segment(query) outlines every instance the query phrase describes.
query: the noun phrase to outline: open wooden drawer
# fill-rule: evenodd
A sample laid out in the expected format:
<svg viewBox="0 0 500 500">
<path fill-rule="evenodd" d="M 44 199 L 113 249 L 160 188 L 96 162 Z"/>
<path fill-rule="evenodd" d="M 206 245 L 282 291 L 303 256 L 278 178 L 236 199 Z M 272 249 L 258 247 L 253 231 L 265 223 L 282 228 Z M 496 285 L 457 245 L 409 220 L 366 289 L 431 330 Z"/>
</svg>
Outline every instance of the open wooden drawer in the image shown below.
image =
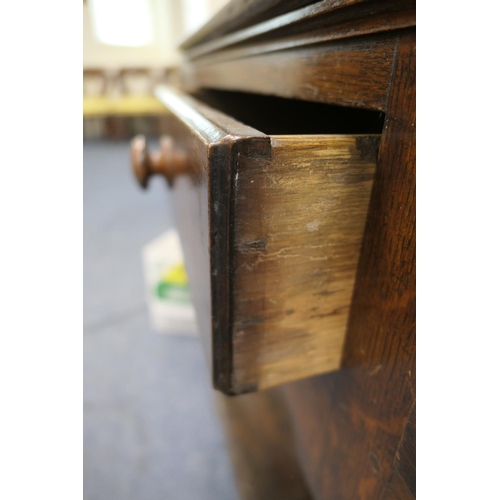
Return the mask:
<svg viewBox="0 0 500 500">
<path fill-rule="evenodd" d="M 310 130 L 342 128 L 342 123 L 332 119 L 333 114 L 351 112 L 329 106 L 327 112 L 291 116 L 291 104 L 267 104 L 265 98 L 250 98 L 248 103 L 234 95 L 211 97 L 246 116 L 259 116 L 262 123 L 269 122 L 274 130 L 285 130 L 282 135 L 268 135 L 248 126 L 202 102 L 168 87 L 157 89 L 157 97 L 170 111 L 170 149 L 164 153 L 160 167 L 151 168 L 151 158 L 140 156 L 151 173 L 174 161 L 180 174 L 170 180 L 178 224 L 200 333 L 211 368 L 214 386 L 226 394 L 239 394 L 334 370 L 339 368 L 375 166 L 379 137 L 382 117 L 353 109 L 348 130 L 359 115 L 359 128 L 371 133 L 357 134 L 303 134 L 285 135 L 288 129 Z M 290 116 L 277 119 L 281 108 L 288 110 Z"/>
</svg>

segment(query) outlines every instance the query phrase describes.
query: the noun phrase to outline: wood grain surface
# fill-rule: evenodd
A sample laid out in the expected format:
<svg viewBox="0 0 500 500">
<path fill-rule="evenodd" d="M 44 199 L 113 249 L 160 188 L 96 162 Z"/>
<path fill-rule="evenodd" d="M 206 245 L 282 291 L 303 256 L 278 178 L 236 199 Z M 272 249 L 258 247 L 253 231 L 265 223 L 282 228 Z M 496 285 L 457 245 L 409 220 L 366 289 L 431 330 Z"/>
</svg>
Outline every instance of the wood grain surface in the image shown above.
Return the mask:
<svg viewBox="0 0 500 500">
<path fill-rule="evenodd" d="M 402 437 L 398 447 L 394 461 L 394 469 L 393 476 L 398 475 L 404 483 L 406 487 L 413 497 L 416 497 L 416 407 L 415 404 L 409 417 Z"/>
<path fill-rule="evenodd" d="M 316 499 L 359 499 L 370 500 L 384 498 L 392 477 L 395 455 L 415 401 L 415 32 L 410 30 L 401 34 L 394 61 L 393 77 L 387 105 L 386 123 L 382 137 L 348 327 L 341 371 L 287 385 L 285 389 L 300 446 L 303 466 Z M 392 488 L 397 488 L 399 479 L 395 478 Z"/>
<path fill-rule="evenodd" d="M 416 8 L 414 0 L 383 0 L 363 2 L 345 3 L 329 0 L 323 0 L 286 14 L 249 27 L 191 48 L 184 53 L 190 61 L 197 60 L 197 64 L 206 64 L 215 58 L 220 60 L 235 59 L 257 54 L 346 38 L 415 26 Z"/>
<path fill-rule="evenodd" d="M 359 19 L 370 17 L 376 20 L 379 30 L 387 29 L 393 20 L 391 16 L 393 12 L 406 12 L 406 18 L 414 21 L 415 2 L 406 0 L 326 0 L 322 1 L 304 0 L 232 0 L 211 19 L 196 32 L 187 38 L 179 47 L 187 54 L 194 54 L 199 47 L 212 47 L 233 43 L 232 35 L 237 33 L 235 39 L 239 41 L 261 34 L 286 27 L 287 33 L 296 30 L 295 25 L 303 20 L 328 12 L 335 12 L 334 16 L 343 19 Z M 313 26 L 304 26 L 301 31 L 313 31 Z M 376 18 L 382 12 L 388 13 L 388 17 Z M 336 26 L 334 22 L 327 18 L 327 25 Z"/>
<path fill-rule="evenodd" d="M 181 49 L 185 50 L 196 45 L 201 44 L 218 37 L 253 24 L 294 10 L 308 4 L 314 3 L 314 0 L 233 0 L 225 6 L 202 27 L 183 41 L 180 45 Z M 357 0 L 343 0 L 344 2 L 355 1 Z"/>
<path fill-rule="evenodd" d="M 268 94 L 279 96 L 384 111 L 386 104 L 396 39 L 395 35 L 391 32 L 387 34 L 382 34 L 312 45 L 286 50 L 273 51 L 239 59 L 206 62 L 202 64 L 187 63 L 183 66 L 181 78 L 186 90 L 193 91 L 203 87 Z"/>
<path fill-rule="evenodd" d="M 339 371 L 297 381 L 278 388 L 286 398 L 300 454 L 302 468 L 314 499 L 371 500 L 415 498 L 414 423 L 415 389 L 415 29 L 409 27 L 414 21 L 414 5 L 410 2 L 387 2 L 376 0 L 365 2 L 331 2 L 329 14 L 327 3 L 290 2 L 290 10 L 280 1 L 257 1 L 255 11 L 242 0 L 234 0 L 224 11 L 185 45 L 192 56 L 176 74 L 178 84 L 191 90 L 212 89 L 248 92 L 383 111 L 386 115 L 368 211 Z M 255 237 L 239 259 L 250 266 L 268 244 Z M 272 148 L 261 138 L 260 154 L 265 162 L 271 162 Z M 238 379 L 245 385 L 253 377 L 241 372 Z M 363 10 L 371 7 L 379 13 L 372 18 Z M 302 17 L 296 13 L 299 7 L 310 14 Z M 259 328 L 259 316 L 255 322 L 244 327 Z M 228 231 L 235 227 L 233 221 L 229 221 Z M 275 19 L 284 13 L 289 19 Z M 326 10 L 316 17 L 317 8 Z M 240 350 L 242 356 L 253 354 Z M 259 351 L 249 344 L 252 353 Z M 231 149 L 233 155 L 242 150 Z"/>
<path fill-rule="evenodd" d="M 233 312 L 233 355 L 232 390 L 237 393 L 270 387 L 286 382 L 337 369 L 340 363 L 350 304 L 377 154 L 378 138 L 373 136 L 276 136 L 271 138 L 272 154 L 269 159 L 256 159 L 253 150 L 240 151 L 234 174 L 234 204 L 232 308 Z"/>
<path fill-rule="evenodd" d="M 312 498 L 300 467 L 295 447 L 295 441 L 285 402 L 281 393 L 273 389 L 266 391 L 248 394 L 234 398 L 217 393 L 215 399 L 217 408 L 220 415 L 228 438 L 230 453 L 241 500 L 264 500 L 269 499 L 308 500 Z"/>
<path fill-rule="evenodd" d="M 229 213 L 225 210 L 219 210 L 213 200 L 221 200 L 229 194 L 228 178 L 230 153 L 233 134 L 237 137 L 266 138 L 258 131 L 246 126 L 170 87 L 160 86 L 156 92 L 157 98 L 172 112 L 168 119 L 167 129 L 176 147 L 186 155 L 190 173 L 175 179 L 172 190 L 173 207 L 182 244 L 193 304 L 196 312 L 199 331 L 211 374 L 222 372 L 228 360 L 225 338 L 229 328 L 229 288 L 228 245 Z"/>
<path fill-rule="evenodd" d="M 173 196 L 198 323 L 212 371 L 214 386 L 227 394 L 238 394 L 274 386 L 293 380 L 337 369 L 340 363 L 356 269 L 374 172 L 379 137 L 372 135 L 317 135 L 267 136 L 189 97 L 164 87 L 157 94 L 172 113 L 171 137 L 190 163 L 191 176 L 182 176 L 174 181 Z"/>
</svg>

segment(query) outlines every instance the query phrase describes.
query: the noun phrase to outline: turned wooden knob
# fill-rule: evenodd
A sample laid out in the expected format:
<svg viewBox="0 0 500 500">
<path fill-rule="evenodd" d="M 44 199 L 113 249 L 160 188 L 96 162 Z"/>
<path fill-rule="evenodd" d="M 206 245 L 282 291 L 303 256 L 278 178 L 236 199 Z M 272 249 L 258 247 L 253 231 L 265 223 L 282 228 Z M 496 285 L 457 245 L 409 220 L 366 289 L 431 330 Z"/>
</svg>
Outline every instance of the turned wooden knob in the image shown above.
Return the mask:
<svg viewBox="0 0 500 500">
<path fill-rule="evenodd" d="M 146 140 L 144 136 L 140 135 L 131 140 L 131 157 L 133 170 L 137 181 L 142 188 L 146 189 L 151 176 L 158 174 L 163 175 L 167 180 L 169 186 L 172 186 L 175 177 L 182 174 L 188 173 L 188 164 L 186 155 L 181 152 L 175 150 L 172 137 L 162 136 L 160 140 L 160 147 L 159 151 L 149 153 Z"/>
</svg>

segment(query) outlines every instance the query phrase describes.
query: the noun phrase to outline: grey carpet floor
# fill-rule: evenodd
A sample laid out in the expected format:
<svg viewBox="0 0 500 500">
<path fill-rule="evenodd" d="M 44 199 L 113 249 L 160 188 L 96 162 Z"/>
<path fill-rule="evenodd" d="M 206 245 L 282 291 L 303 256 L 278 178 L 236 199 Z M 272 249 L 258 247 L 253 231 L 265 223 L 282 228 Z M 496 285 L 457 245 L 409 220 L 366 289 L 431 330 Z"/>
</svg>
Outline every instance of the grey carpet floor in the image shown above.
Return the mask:
<svg viewBox="0 0 500 500">
<path fill-rule="evenodd" d="M 147 193 L 140 191 L 131 176 L 128 143 L 89 142 L 84 144 L 84 423 L 83 435 L 84 455 L 84 499 L 95 500 L 221 500 L 237 498 L 233 476 L 223 432 L 215 412 L 207 369 L 199 341 L 192 338 L 154 334 L 149 327 L 145 299 L 140 253 L 142 246 L 174 225 L 166 187 L 162 179 L 155 179 Z"/>
</svg>

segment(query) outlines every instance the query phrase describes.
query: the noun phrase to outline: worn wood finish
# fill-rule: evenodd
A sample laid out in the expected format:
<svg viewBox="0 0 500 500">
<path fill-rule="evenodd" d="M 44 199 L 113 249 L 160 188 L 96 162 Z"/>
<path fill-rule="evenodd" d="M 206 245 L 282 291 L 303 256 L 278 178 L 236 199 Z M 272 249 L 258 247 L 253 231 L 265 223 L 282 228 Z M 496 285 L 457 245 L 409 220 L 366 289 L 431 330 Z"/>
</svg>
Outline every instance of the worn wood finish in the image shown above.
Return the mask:
<svg viewBox="0 0 500 500">
<path fill-rule="evenodd" d="M 412 496 L 416 498 L 416 406 L 414 405 L 407 423 L 394 460 L 394 470 L 393 475 L 398 475 L 401 479 Z"/>
<path fill-rule="evenodd" d="M 415 26 L 415 0 L 383 0 L 343 4 L 332 0 L 324 0 L 284 15 L 280 16 L 192 48 L 186 51 L 186 56 L 192 61 L 196 60 L 196 64 L 206 64 L 213 60 L 225 60 L 246 57 L 257 54 L 346 38 L 376 33 Z"/>
<path fill-rule="evenodd" d="M 227 353 L 230 349 L 229 322 L 230 273 L 228 263 L 230 258 L 228 245 L 229 211 L 218 208 L 228 206 L 227 197 L 230 191 L 230 167 L 231 149 L 235 138 L 251 137 L 253 140 L 266 137 L 259 132 L 236 121 L 171 88 L 158 87 L 156 95 L 172 113 L 168 118 L 168 130 L 178 150 L 186 153 L 189 175 L 180 176 L 173 181 L 172 198 L 185 258 L 192 300 L 196 311 L 200 336 L 213 377 L 228 370 L 226 366 L 230 359 Z"/>
<path fill-rule="evenodd" d="M 415 497 L 415 467 L 413 441 L 415 397 L 415 31 L 404 27 L 414 24 L 413 3 L 379 0 L 364 2 L 289 2 L 277 0 L 234 0 L 223 12 L 184 45 L 187 59 L 175 76 L 177 82 L 191 90 L 214 89 L 251 92 L 384 111 L 386 118 L 364 233 L 340 370 L 335 372 L 294 382 L 276 389 L 286 396 L 300 453 L 302 467 L 315 499 L 409 500 Z M 268 242 L 257 236 L 236 260 L 251 267 L 256 262 Z M 264 165 L 269 166 L 273 148 L 262 139 L 262 147 L 259 152 Z M 254 376 L 240 374 L 236 377 L 244 385 Z M 259 315 L 253 314 L 257 321 L 244 327 L 259 328 Z M 241 352 L 248 356 L 259 350 L 249 343 L 250 353 Z M 225 255 L 235 254 L 239 249 L 230 247 Z M 239 198 L 242 208 L 250 201 Z M 235 147 L 233 154 L 244 151 Z M 230 219 L 229 229 L 236 227 Z M 258 206 L 246 208 L 260 211 Z M 334 305 L 335 293 L 329 304 Z M 375 16 L 368 12 L 373 7 Z"/>
<path fill-rule="evenodd" d="M 202 64 L 186 63 L 183 68 L 181 77 L 187 90 L 194 91 L 203 87 L 260 93 L 319 102 L 324 102 L 384 111 L 386 104 L 396 38 L 395 34 L 389 33 L 301 47 L 293 49 L 266 53 L 240 59 Z"/>
<path fill-rule="evenodd" d="M 229 443 L 229 448 L 241 500 L 283 499 L 290 500 L 311 500 L 311 496 L 299 465 L 295 447 L 294 438 L 286 406 L 281 393 L 274 389 L 233 398 L 218 394 L 215 399 L 217 408 L 221 416 Z"/>
<path fill-rule="evenodd" d="M 271 138 L 272 153 L 270 158 L 255 158 L 252 151 L 241 151 L 235 170 L 234 189 L 233 300 L 233 358 L 232 387 L 237 392 L 259 389 L 337 369 L 340 363 L 355 275 L 374 171 L 378 139 L 372 136 L 277 136 Z"/>
<path fill-rule="evenodd" d="M 401 491 L 401 474 L 393 475 L 395 454 L 415 403 L 415 32 L 411 30 L 401 35 L 394 61 L 394 72 L 388 100 L 386 123 L 382 138 L 353 299 L 341 370 L 335 373 L 290 384 L 285 388 L 301 450 L 302 463 L 315 497 L 319 499 L 366 499 L 399 498 L 396 491 Z"/>
<path fill-rule="evenodd" d="M 221 9 L 218 13 L 196 32 L 191 35 L 184 41 L 180 44 L 180 48 L 185 50 L 236 30 L 274 17 L 292 11 L 301 7 L 315 2 L 315 0 L 233 0 Z M 349 3 L 357 0 L 340 0 L 339 3 Z"/>
<path fill-rule="evenodd" d="M 416 497 L 408 490 L 407 486 L 402 478 L 397 471 L 395 471 L 387 487 L 387 489 L 383 497 L 383 500 L 414 500 Z"/>
<path fill-rule="evenodd" d="M 378 136 L 368 135 L 267 136 L 189 98 L 164 88 L 158 95 L 176 117 L 171 134 L 178 148 L 190 158 L 191 181 L 179 179 L 174 186 L 175 209 L 181 218 L 180 230 L 186 253 L 186 263 L 199 325 L 211 363 L 215 387 L 228 394 L 237 394 L 265 388 L 312 375 L 330 371 L 339 367 L 378 146 Z"/>
</svg>

